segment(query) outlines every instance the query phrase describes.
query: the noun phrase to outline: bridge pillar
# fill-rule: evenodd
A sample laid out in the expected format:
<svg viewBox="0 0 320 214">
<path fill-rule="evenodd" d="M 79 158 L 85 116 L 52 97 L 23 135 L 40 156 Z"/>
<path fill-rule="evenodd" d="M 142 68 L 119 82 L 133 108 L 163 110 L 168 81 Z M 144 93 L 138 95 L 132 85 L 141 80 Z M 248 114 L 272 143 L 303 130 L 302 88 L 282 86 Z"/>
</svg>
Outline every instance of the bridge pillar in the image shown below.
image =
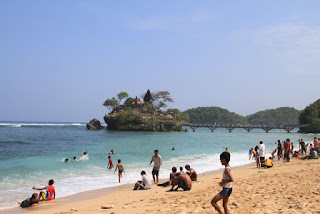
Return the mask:
<svg viewBox="0 0 320 214">
<path fill-rule="evenodd" d="M 264 128 L 261 128 L 267 132 L 265 133 L 270 133 L 268 132 L 272 129 L 270 128 L 266 128 L 268 127 Z"/>
<path fill-rule="evenodd" d="M 233 132 L 231 131 L 235 128 L 226 128 L 230 131 L 228 132 Z"/>
<path fill-rule="evenodd" d="M 292 133 L 290 132 L 294 129 L 292 128 L 285 128 L 283 129 L 287 131 L 287 133 Z"/>
<path fill-rule="evenodd" d="M 247 130 L 249 132 L 254 128 L 248 128 L 250 127 L 244 129 Z"/>
<path fill-rule="evenodd" d="M 217 128 L 215 127 L 207 127 L 212 131 L 210 132 L 215 132 L 213 131 Z"/>
</svg>

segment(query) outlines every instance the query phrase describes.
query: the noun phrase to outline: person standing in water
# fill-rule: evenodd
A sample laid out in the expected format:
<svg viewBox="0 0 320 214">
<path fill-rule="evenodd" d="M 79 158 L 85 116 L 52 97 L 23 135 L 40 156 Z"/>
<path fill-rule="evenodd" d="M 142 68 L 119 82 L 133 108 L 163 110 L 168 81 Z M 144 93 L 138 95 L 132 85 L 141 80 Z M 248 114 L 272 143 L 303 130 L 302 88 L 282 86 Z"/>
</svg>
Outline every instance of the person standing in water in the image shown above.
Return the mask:
<svg viewBox="0 0 320 214">
<path fill-rule="evenodd" d="M 125 171 L 123 165 L 122 166 L 121 161 L 119 158 L 118 163 L 114 172 L 115 173 L 118 168 L 118 172 L 119 182 L 120 184 L 120 180 L 122 177 L 122 173 L 126 174 L 125 173 Z"/>
<path fill-rule="evenodd" d="M 107 168 L 112 169 L 114 167 L 113 160 L 112 161 L 111 156 L 108 156 L 109 161 L 107 167 Z"/>
<path fill-rule="evenodd" d="M 158 183 L 158 179 L 160 167 L 162 164 L 162 159 L 160 155 L 158 154 L 159 152 L 160 151 L 156 150 L 154 152 L 155 155 L 153 155 L 149 165 L 151 165 L 152 162 L 154 162 L 154 166 L 152 172 L 153 179 L 156 184 Z M 155 179 L 156 176 L 156 181 Z"/>
</svg>

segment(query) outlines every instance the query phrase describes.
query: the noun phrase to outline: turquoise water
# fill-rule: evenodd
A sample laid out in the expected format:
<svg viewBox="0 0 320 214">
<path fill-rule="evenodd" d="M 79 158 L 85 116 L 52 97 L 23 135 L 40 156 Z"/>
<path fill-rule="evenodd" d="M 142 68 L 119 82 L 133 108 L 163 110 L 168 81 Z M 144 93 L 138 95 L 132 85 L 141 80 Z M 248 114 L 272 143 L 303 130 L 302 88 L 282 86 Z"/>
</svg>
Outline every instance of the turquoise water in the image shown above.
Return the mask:
<svg viewBox="0 0 320 214">
<path fill-rule="evenodd" d="M 160 173 L 161 178 L 167 178 L 172 166 L 180 167 L 189 164 L 198 172 L 212 171 L 221 168 L 219 155 L 227 146 L 231 154 L 231 166 L 237 166 L 251 163 L 248 159 L 248 149 L 255 146 L 261 140 L 265 141 L 267 153 L 276 147 L 275 140 L 289 138 L 296 146 L 298 139 L 302 138 L 307 142 L 311 142 L 314 136 L 313 134 L 287 133 L 283 131 L 274 131 L 267 133 L 259 129 L 253 130 L 249 133 L 245 130 L 237 129 L 230 133 L 224 129 L 217 129 L 213 133 L 208 129 L 198 129 L 194 132 L 167 133 L 157 132 L 130 132 L 99 130 L 95 131 L 86 130 L 85 124 L 77 123 L 16 123 L 1 122 L 0 128 L 0 208 L 16 207 L 16 200 L 22 200 L 28 197 L 33 193 L 32 186 L 44 187 L 50 179 L 54 179 L 57 197 L 65 196 L 88 190 L 118 185 L 117 176 L 113 171 L 106 168 L 108 152 L 113 148 L 116 154 L 112 156 L 114 163 L 121 159 L 126 171 L 122 183 L 132 183 L 139 179 L 141 170 L 145 170 L 150 175 L 152 168 L 149 163 L 154 150 L 158 149 L 163 161 Z M 66 158 L 79 157 L 78 152 L 83 153 L 87 148 L 89 160 L 65 162 L 62 161 Z M 176 150 L 172 151 L 173 146 Z"/>
</svg>

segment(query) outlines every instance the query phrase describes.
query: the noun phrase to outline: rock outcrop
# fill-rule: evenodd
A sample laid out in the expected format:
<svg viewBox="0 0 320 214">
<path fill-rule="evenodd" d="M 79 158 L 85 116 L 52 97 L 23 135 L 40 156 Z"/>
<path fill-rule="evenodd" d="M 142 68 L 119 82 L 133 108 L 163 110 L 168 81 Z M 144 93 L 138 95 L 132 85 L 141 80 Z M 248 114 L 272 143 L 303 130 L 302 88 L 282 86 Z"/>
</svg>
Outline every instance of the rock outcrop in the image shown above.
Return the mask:
<svg viewBox="0 0 320 214">
<path fill-rule="evenodd" d="M 87 125 L 87 129 L 91 130 L 95 130 L 104 129 L 104 126 L 102 126 L 99 120 L 94 118 L 95 119 L 90 120 L 90 121 Z"/>
<path fill-rule="evenodd" d="M 179 120 L 173 116 L 167 113 L 159 113 L 161 112 L 153 113 L 143 113 L 136 111 L 123 111 L 121 112 L 113 113 L 105 116 L 104 119 L 107 124 L 108 124 L 107 129 L 110 130 L 115 130 L 148 131 L 182 131 L 182 126 L 185 120 Z"/>
</svg>

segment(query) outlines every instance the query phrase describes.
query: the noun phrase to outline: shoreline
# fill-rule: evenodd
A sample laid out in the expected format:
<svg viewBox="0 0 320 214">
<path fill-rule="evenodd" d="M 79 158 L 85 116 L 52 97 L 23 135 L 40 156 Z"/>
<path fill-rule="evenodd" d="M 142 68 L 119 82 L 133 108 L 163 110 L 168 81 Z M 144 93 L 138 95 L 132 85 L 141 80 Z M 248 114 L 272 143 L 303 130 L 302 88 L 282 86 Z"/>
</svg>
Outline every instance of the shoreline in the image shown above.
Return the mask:
<svg viewBox="0 0 320 214">
<path fill-rule="evenodd" d="M 54 202 L 55 206 L 59 206 L 63 204 L 79 202 L 80 201 L 93 199 L 97 195 L 102 196 L 100 195 L 111 194 L 114 192 L 125 190 L 133 190 L 134 183 L 125 183 L 127 184 L 123 184 L 115 186 L 99 188 L 97 189 L 80 192 L 59 198 L 57 198 L 53 201 L 52 201 L 48 203 Z M 0 214 L 4 214 L 4 213 L 8 214 L 32 212 L 33 211 L 42 209 L 45 210 L 46 208 L 45 206 L 41 206 L 24 209 L 23 209 L 18 206 L 19 207 L 16 207 L 0 209 Z M 198 174 L 198 178 L 200 178 L 204 176 L 208 176 L 213 175 L 220 173 L 223 169 L 215 169 L 217 170 L 207 171 Z M 255 162 L 251 163 L 238 166 L 233 167 L 234 170 L 250 167 L 255 165 Z M 161 183 L 168 181 L 168 179 L 162 178 L 158 180 L 160 184 Z M 156 185 L 153 184 L 153 189 Z M 152 180 L 152 177 L 150 174 L 151 178 Z M 43 202 L 39 203 L 42 204 Z M 38 208 L 36 209 L 33 208 Z"/>
<path fill-rule="evenodd" d="M 117 214 L 128 213 L 146 214 L 153 213 L 216 213 L 213 208 L 210 202 L 214 196 L 220 192 L 222 188 L 217 185 L 221 179 L 223 168 L 217 170 L 199 174 L 198 181 L 192 183 L 192 189 L 189 191 L 166 192 L 170 187 L 159 187 L 153 184 L 152 189 L 148 190 L 133 191 L 133 184 L 126 184 L 114 187 L 101 188 L 100 190 L 88 191 L 57 199 L 53 201 L 42 203 L 38 206 L 24 209 L 20 208 L 14 208 L 0 211 L 0 213 L 23 213 L 41 214 L 44 213 L 61 214 L 86 213 L 92 214 L 99 213 Z M 254 163 L 249 164 L 232 168 L 235 181 L 233 184 L 233 190 L 228 205 L 230 213 L 236 213 L 240 214 L 245 213 L 259 214 L 263 213 L 267 214 L 280 213 L 309 213 L 307 214 L 319 213 L 318 208 L 320 201 L 320 159 L 316 160 L 299 160 L 294 158 L 288 163 L 280 161 L 274 161 L 274 167 L 267 169 L 263 168 L 257 169 Z M 100 207 L 105 205 L 111 207 L 110 209 L 103 209 Z M 302 185 L 313 188 L 301 188 Z M 161 178 L 161 182 L 167 180 Z M 222 201 L 217 204 L 221 205 Z"/>
</svg>

